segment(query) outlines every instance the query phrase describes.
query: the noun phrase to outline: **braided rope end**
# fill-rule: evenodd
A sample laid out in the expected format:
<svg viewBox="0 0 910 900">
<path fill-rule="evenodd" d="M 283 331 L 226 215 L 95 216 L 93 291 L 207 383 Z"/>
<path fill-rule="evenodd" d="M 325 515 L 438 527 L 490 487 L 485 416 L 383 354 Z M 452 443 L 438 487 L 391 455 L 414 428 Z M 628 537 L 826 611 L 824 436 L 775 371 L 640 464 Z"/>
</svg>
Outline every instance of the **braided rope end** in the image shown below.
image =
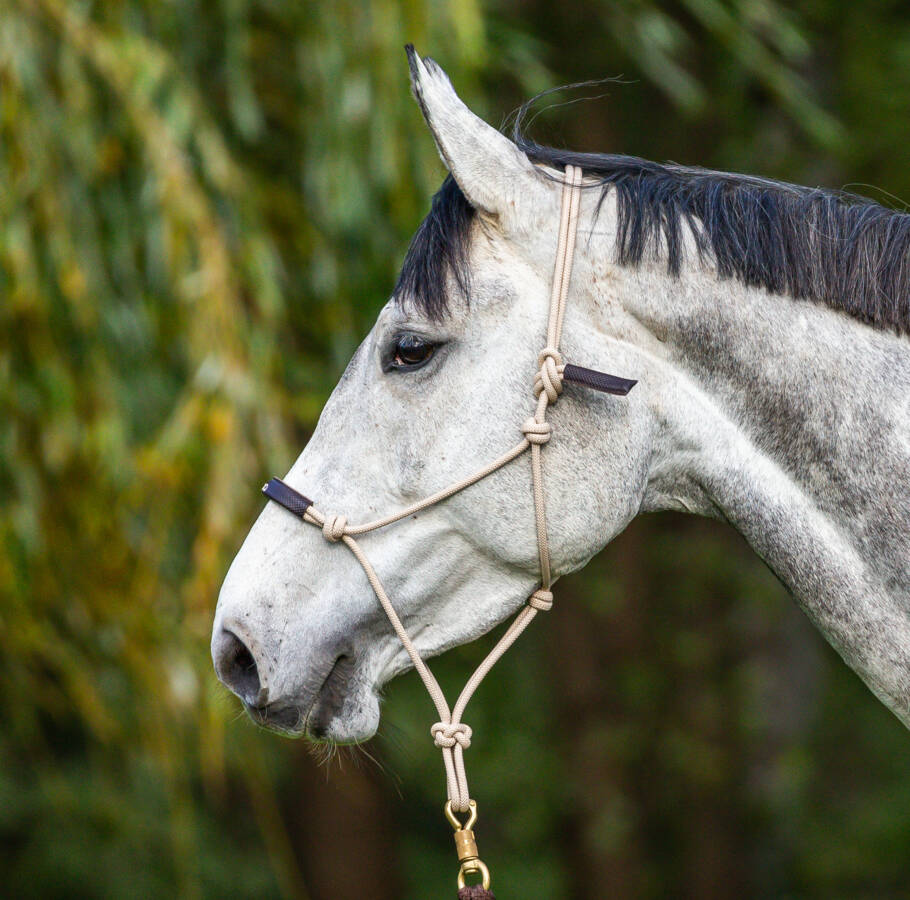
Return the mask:
<svg viewBox="0 0 910 900">
<path fill-rule="evenodd" d="M 485 888 L 481 885 L 470 885 L 459 889 L 457 896 L 459 900 L 495 900 L 495 896 L 491 890 Z"/>
</svg>

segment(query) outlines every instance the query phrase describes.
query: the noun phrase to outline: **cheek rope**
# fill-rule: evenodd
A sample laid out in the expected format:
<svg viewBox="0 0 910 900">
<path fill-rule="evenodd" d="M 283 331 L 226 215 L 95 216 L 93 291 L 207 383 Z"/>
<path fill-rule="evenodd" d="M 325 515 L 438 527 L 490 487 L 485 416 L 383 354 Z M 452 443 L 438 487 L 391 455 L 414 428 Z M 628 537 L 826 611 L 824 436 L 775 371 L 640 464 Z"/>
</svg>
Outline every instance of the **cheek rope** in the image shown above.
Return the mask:
<svg viewBox="0 0 910 900">
<path fill-rule="evenodd" d="M 476 802 L 471 799 L 464 764 L 464 751 L 471 746 L 472 730 L 462 719 L 469 701 L 486 675 L 537 615 L 553 606 L 552 575 L 541 458 L 542 448 L 552 437 L 552 426 L 546 419 L 547 408 L 562 395 L 564 381 L 572 381 L 610 394 L 626 395 L 637 382 L 563 363 L 559 349 L 573 260 L 580 204 L 582 170 L 567 165 L 563 185 L 559 231 L 545 347 L 540 351 L 532 388 L 536 399 L 535 413 L 521 424 L 522 440 L 483 469 L 404 509 L 366 524 L 351 525 L 343 515 L 329 515 L 316 508 L 313 502 L 279 479 L 273 477 L 263 488 L 264 494 L 310 524 L 320 528 L 327 542 L 344 544 L 357 559 L 394 630 L 424 684 L 436 708 L 439 719 L 429 730 L 435 744 L 442 752 L 448 792 L 445 814 L 455 830 L 455 840 L 460 863 L 458 886 L 464 896 L 483 897 L 479 890 L 489 891 L 490 873 L 478 856 L 472 828 L 477 816 Z M 432 506 L 464 490 L 521 456 L 530 449 L 534 510 L 541 584 L 531 595 L 502 636 L 468 680 L 451 710 L 437 681 L 412 642 L 373 567 L 354 538 L 389 525 Z M 480 876 L 483 885 L 465 886 L 465 875 Z"/>
</svg>

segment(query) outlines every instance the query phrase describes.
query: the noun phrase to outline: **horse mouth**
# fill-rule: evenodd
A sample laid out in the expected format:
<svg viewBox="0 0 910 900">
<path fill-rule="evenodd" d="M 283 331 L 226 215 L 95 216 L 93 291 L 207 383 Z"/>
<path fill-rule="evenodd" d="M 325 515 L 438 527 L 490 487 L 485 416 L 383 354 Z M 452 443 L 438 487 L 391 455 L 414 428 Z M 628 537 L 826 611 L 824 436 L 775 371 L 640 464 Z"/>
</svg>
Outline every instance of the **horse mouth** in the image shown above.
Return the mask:
<svg viewBox="0 0 910 900">
<path fill-rule="evenodd" d="M 303 719 L 300 708 L 294 705 L 282 705 L 274 703 L 261 706 L 255 706 L 248 704 L 244 704 L 248 714 L 256 724 L 269 730 L 283 734 L 296 736 L 303 733 L 301 726 Z"/>
<path fill-rule="evenodd" d="M 260 706 L 244 703 L 248 714 L 256 724 L 269 730 L 294 737 L 304 737 L 317 742 L 331 739 L 331 723 L 341 715 L 347 698 L 355 667 L 355 659 L 346 655 L 340 655 L 334 662 L 319 688 L 312 697 L 309 704 L 290 701 L 278 701 Z"/>
<path fill-rule="evenodd" d="M 303 731 L 309 739 L 316 741 L 331 739 L 331 723 L 342 715 L 345 703 L 348 698 L 355 669 L 355 661 L 353 657 L 341 654 L 335 661 L 313 701 L 304 721 Z"/>
</svg>

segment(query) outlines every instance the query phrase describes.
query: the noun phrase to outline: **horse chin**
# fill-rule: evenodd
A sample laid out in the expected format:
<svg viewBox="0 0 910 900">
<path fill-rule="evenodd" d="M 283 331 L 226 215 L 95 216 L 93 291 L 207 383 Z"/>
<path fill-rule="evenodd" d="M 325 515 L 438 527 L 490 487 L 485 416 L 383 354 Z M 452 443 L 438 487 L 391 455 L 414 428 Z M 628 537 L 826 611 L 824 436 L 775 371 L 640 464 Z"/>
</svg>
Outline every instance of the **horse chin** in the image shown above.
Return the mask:
<svg viewBox="0 0 910 900">
<path fill-rule="evenodd" d="M 378 704 L 375 716 L 370 715 L 349 719 L 345 717 L 336 716 L 324 723 L 313 723 L 309 725 L 305 733 L 306 739 L 315 744 L 342 745 L 356 745 L 364 743 L 373 737 L 377 732 L 379 723 Z"/>
</svg>

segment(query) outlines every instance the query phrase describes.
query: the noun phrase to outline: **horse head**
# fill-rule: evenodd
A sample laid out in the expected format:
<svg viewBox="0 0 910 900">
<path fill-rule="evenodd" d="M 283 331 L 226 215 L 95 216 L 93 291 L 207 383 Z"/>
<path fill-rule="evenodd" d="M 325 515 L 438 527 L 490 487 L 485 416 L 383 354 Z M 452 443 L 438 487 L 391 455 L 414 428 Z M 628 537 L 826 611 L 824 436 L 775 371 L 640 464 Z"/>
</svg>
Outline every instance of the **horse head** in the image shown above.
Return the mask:
<svg viewBox="0 0 910 900">
<path fill-rule="evenodd" d="M 216 672 L 260 723 L 285 732 L 341 742 L 368 739 L 379 725 L 379 688 L 411 663 L 387 620 L 362 569 L 338 541 L 346 524 L 375 519 L 456 483 L 522 440 L 522 425 L 535 410 L 535 372 L 546 376 L 554 357 L 540 368 L 558 239 L 562 172 L 534 164 L 522 150 L 467 109 L 438 65 L 410 51 L 412 88 L 449 175 L 413 240 L 395 290 L 334 390 L 307 445 L 285 478 L 286 484 L 315 500 L 328 519 L 322 528 L 307 528 L 275 503 L 266 506 L 233 562 L 220 595 L 211 643 Z M 515 612 L 542 581 L 529 464 L 516 461 L 442 502 L 363 537 L 362 542 L 421 658 L 476 639 Z M 647 478 L 653 418 L 639 397 L 623 399 L 538 382 L 536 391 L 562 392 L 549 418 L 558 437 L 547 445 L 544 488 L 553 579 L 581 566 L 638 513 Z M 610 364 L 634 375 L 641 365 L 609 328 L 610 313 L 584 286 L 595 274 L 579 248 L 562 344 L 574 361 L 593 363 L 610 353 Z M 582 190 L 578 247 L 592 226 L 599 197 Z"/>
</svg>

